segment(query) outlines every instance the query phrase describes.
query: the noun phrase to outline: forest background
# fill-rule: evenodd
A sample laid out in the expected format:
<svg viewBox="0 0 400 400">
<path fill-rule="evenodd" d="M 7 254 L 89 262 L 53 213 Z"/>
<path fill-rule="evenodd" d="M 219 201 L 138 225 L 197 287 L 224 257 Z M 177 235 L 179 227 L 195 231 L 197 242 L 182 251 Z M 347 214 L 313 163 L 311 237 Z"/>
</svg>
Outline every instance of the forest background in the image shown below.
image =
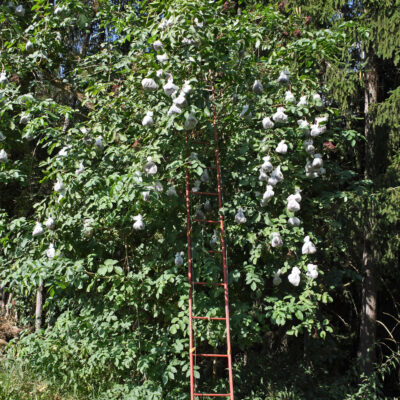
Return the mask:
<svg viewBox="0 0 400 400">
<path fill-rule="evenodd" d="M 212 156 L 204 148 L 184 146 L 188 120 L 197 121 L 190 134 L 202 138 L 212 135 L 212 109 L 216 106 L 220 143 L 229 267 L 232 346 L 235 390 L 237 399 L 394 399 L 400 397 L 399 308 L 399 269 L 400 75 L 400 1 L 286 0 L 282 2 L 224 1 L 36 0 L 0 3 L 0 306 L 0 399 L 188 399 L 188 292 L 186 255 L 182 266 L 175 262 L 176 254 L 186 250 L 185 169 L 207 189 L 214 181 L 204 182 L 204 168 Z M 218 271 L 206 250 L 213 231 L 198 232 L 197 267 L 207 280 L 217 279 Z M 226 384 L 224 365 L 196 365 L 198 383 L 222 392 Z M 265 155 L 282 168 L 283 178 L 273 187 L 274 195 L 267 202 L 262 199 L 266 184 L 259 171 Z M 216 351 L 223 349 L 224 328 L 207 323 L 196 330 L 196 339 Z M 163 88 L 168 82 L 169 72 L 178 86 L 190 85 L 192 90 L 179 110 L 171 111 L 172 100 Z M 218 317 L 218 291 L 207 291 L 196 296 L 197 311 Z M 292 224 L 294 213 L 287 209 L 287 197 L 301 189 L 300 225 Z M 322 121 L 311 148 L 304 143 L 311 133 L 297 124 L 299 119 L 313 123 Z M 318 249 L 314 255 L 303 254 L 300 250 L 307 234 Z M 319 152 L 323 161 L 323 169 L 308 168 Z M 149 92 L 142 83 L 144 78 L 153 79 L 158 89 Z M 287 278 L 296 266 L 300 270 L 300 284 Z M 284 243 L 276 248 L 271 239 L 277 231 Z M 278 107 L 285 107 L 286 118 L 274 118 Z M 247 221 L 240 224 L 235 216 L 242 208 Z M 274 151 L 282 140 L 289 146 L 286 152 Z M 311 262 L 318 266 L 317 278 L 307 269 Z M 252 90 L 255 80 L 262 82 L 262 91 Z M 273 128 L 263 121 L 268 116 L 275 121 Z M 210 97 L 210 85 L 215 84 L 215 98 Z M 278 79 L 287 70 L 288 82 Z M 144 122 L 147 114 L 154 124 Z M 205 212 L 200 203 L 194 209 Z"/>
</svg>

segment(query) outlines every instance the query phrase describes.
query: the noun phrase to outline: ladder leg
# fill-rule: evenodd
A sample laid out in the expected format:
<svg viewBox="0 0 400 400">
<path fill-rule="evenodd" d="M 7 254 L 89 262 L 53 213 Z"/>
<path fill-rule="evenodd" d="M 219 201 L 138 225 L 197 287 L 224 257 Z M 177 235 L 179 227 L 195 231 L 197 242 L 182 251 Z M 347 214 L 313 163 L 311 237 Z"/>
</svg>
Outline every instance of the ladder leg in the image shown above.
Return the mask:
<svg viewBox="0 0 400 400">
<path fill-rule="evenodd" d="M 190 180 L 188 167 L 186 165 L 186 197 L 187 219 L 187 241 L 188 249 L 187 247 L 188 257 L 188 280 L 190 285 L 189 292 L 189 347 L 190 369 L 190 395 L 191 400 L 195 399 L 194 369 L 193 360 L 193 356 L 194 352 L 193 345 L 193 292 L 192 282 L 193 280 L 192 271 L 192 266 L 191 243 L 191 227 L 190 204 Z M 187 150 L 188 148 L 188 132 L 187 131 L 185 139 Z"/>
<path fill-rule="evenodd" d="M 228 359 L 229 387 L 230 395 L 230 399 L 234 400 L 233 380 L 232 361 L 231 349 L 230 330 L 229 300 L 228 285 L 228 270 L 226 253 L 225 236 L 223 215 L 219 215 L 221 234 L 222 262 L 223 261 L 224 291 L 226 326 L 227 349 Z M 219 152 L 216 109 L 213 104 L 213 115 L 214 119 L 213 123 L 214 131 L 214 138 L 216 145 L 215 153 L 216 159 L 217 184 L 218 188 L 218 195 L 219 209 L 222 209 L 222 196 L 221 179 L 219 157 Z M 214 85 L 212 85 L 212 95 L 214 99 Z"/>
</svg>

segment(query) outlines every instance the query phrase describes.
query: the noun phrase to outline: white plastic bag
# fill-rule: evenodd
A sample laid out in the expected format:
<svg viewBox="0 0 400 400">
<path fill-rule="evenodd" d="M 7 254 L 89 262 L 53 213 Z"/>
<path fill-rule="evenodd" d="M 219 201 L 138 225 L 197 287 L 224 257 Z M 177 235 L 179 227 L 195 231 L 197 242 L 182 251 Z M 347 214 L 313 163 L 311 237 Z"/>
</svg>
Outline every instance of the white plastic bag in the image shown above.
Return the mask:
<svg viewBox="0 0 400 400">
<path fill-rule="evenodd" d="M 301 222 L 299 218 L 295 217 L 292 217 L 288 219 L 289 226 L 290 225 L 296 227 L 300 226 Z"/>
<path fill-rule="evenodd" d="M 278 182 L 283 180 L 284 178 L 283 173 L 281 171 L 281 166 L 279 166 L 275 168 L 271 174 L 271 177 L 276 179 Z"/>
<path fill-rule="evenodd" d="M 307 271 L 306 275 L 312 279 L 313 280 L 317 278 L 318 276 L 318 266 L 314 264 L 307 264 Z"/>
<path fill-rule="evenodd" d="M 296 101 L 295 98 L 295 97 L 291 91 L 286 91 L 285 96 L 285 102 L 288 103 L 294 103 Z"/>
<path fill-rule="evenodd" d="M 247 104 L 246 103 L 243 107 L 241 114 L 240 112 L 240 117 L 242 118 L 247 114 L 249 109 L 249 105 Z"/>
<path fill-rule="evenodd" d="M 194 113 L 189 113 L 189 114 L 186 119 L 184 125 L 184 129 L 187 130 L 193 130 L 196 126 L 198 122 L 198 121 L 196 118 Z"/>
<path fill-rule="evenodd" d="M 269 177 L 266 172 L 262 169 L 260 171 L 259 179 L 258 177 L 259 181 L 267 182 L 269 178 Z"/>
<path fill-rule="evenodd" d="M 270 161 L 270 156 L 264 156 L 263 159 L 264 162 L 261 167 L 262 170 L 268 173 L 272 171 L 273 170 L 273 166 L 271 162 Z"/>
<path fill-rule="evenodd" d="M 204 220 L 206 219 L 206 217 L 204 213 L 201 208 L 202 208 L 202 205 L 198 204 L 195 208 L 195 219 Z"/>
<path fill-rule="evenodd" d="M 293 199 L 299 203 L 301 202 L 302 198 L 301 193 L 301 189 L 297 188 L 296 189 L 296 193 L 292 195 L 291 195 Z"/>
<path fill-rule="evenodd" d="M 271 117 L 265 117 L 262 121 L 262 125 L 264 129 L 270 129 L 274 127 L 274 123 L 273 122 L 270 118 Z"/>
<path fill-rule="evenodd" d="M 25 14 L 25 10 L 23 6 L 22 5 L 18 5 L 15 9 L 15 13 L 19 16 L 24 16 Z"/>
<path fill-rule="evenodd" d="M 211 248 L 215 248 L 217 246 L 218 242 L 218 237 L 217 232 L 215 229 L 214 232 L 211 238 L 209 243 Z"/>
<path fill-rule="evenodd" d="M 307 154 L 311 155 L 314 154 L 315 150 L 315 148 L 313 144 L 313 140 L 312 139 L 308 139 L 303 142 L 304 148 Z"/>
<path fill-rule="evenodd" d="M 171 116 L 175 114 L 180 114 L 182 110 L 174 104 L 173 103 L 168 112 L 168 116 Z"/>
<path fill-rule="evenodd" d="M 307 100 L 307 96 L 301 96 L 300 100 L 297 104 L 298 107 L 303 106 L 307 106 L 308 104 Z"/>
<path fill-rule="evenodd" d="M 306 177 L 310 177 L 311 178 L 316 177 L 314 176 L 314 172 L 312 166 L 312 165 L 309 159 L 307 159 L 305 167 L 305 173 Z"/>
<path fill-rule="evenodd" d="M 316 253 L 316 248 L 309 236 L 306 236 L 304 239 L 304 243 L 302 247 L 302 254 L 312 254 Z"/>
<path fill-rule="evenodd" d="M 153 44 L 153 47 L 155 51 L 159 51 L 163 49 L 164 45 L 163 44 L 160 40 L 156 40 Z"/>
<path fill-rule="evenodd" d="M 133 219 L 135 222 L 133 225 L 133 229 L 136 230 L 143 230 L 145 226 L 143 220 L 143 218 L 141 214 L 137 214 L 139 215 L 133 217 Z"/>
<path fill-rule="evenodd" d="M 191 87 L 190 82 L 191 81 L 187 80 L 184 83 L 183 87 L 182 85 L 182 92 L 187 95 L 188 93 L 189 95 L 192 91 L 192 85 Z"/>
<path fill-rule="evenodd" d="M 275 122 L 279 123 L 283 123 L 287 121 L 288 117 L 284 112 L 285 112 L 285 108 L 283 107 L 278 107 L 278 108 L 275 114 L 273 114 L 272 118 Z"/>
<path fill-rule="evenodd" d="M 192 152 L 189 157 L 189 160 L 192 161 L 199 160 L 198 155 L 198 153 L 196 152 Z"/>
<path fill-rule="evenodd" d="M 183 109 L 187 104 L 186 98 L 183 92 L 181 92 L 178 97 L 176 97 L 173 101 L 174 104 L 181 109 Z"/>
<path fill-rule="evenodd" d="M 6 84 L 8 82 L 8 78 L 7 77 L 6 72 L 1 72 L 0 75 L 0 84 Z"/>
<path fill-rule="evenodd" d="M 201 181 L 200 180 L 197 180 L 194 182 L 194 186 L 192 188 L 192 192 L 199 192 L 200 190 Z"/>
<path fill-rule="evenodd" d="M 26 125 L 29 121 L 30 120 L 30 116 L 26 114 L 23 114 L 20 118 L 20 124 Z"/>
<path fill-rule="evenodd" d="M 154 187 L 155 191 L 159 192 L 159 193 L 163 192 L 164 189 L 162 183 L 158 181 L 157 180 L 154 184 Z"/>
<path fill-rule="evenodd" d="M 274 176 L 270 176 L 272 177 L 269 177 L 267 182 L 268 182 L 269 185 L 274 186 L 278 183 L 278 179 Z"/>
<path fill-rule="evenodd" d="M 300 271 L 298 267 L 293 267 L 291 273 L 290 275 L 289 273 L 288 279 L 289 281 L 292 285 L 297 287 L 299 285 L 300 281 Z"/>
<path fill-rule="evenodd" d="M 261 203 L 262 206 L 265 206 L 268 202 L 274 195 L 275 194 L 273 188 L 273 186 L 269 185 L 268 184 L 265 192 L 264 192 Z"/>
<path fill-rule="evenodd" d="M 83 163 L 82 161 L 79 165 L 79 168 L 75 170 L 75 174 L 78 175 L 82 174 L 84 172 L 85 168 L 83 164 Z"/>
<path fill-rule="evenodd" d="M 184 262 L 183 258 L 184 252 L 178 252 L 177 254 L 176 252 L 175 259 L 175 265 L 178 266 L 182 266 Z"/>
<path fill-rule="evenodd" d="M 298 124 L 300 129 L 302 129 L 304 133 L 309 133 L 309 125 L 308 121 L 301 119 L 297 121 Z"/>
<path fill-rule="evenodd" d="M 273 248 L 280 247 L 283 245 L 283 241 L 280 234 L 281 233 L 275 232 L 274 231 L 271 235 L 271 245 Z"/>
<path fill-rule="evenodd" d="M 315 169 L 319 169 L 323 167 L 323 162 L 322 155 L 320 154 L 315 154 L 312 163 L 312 168 Z"/>
<path fill-rule="evenodd" d="M 55 222 L 53 218 L 51 217 L 49 217 L 44 223 L 45 227 L 52 230 L 55 228 Z"/>
<path fill-rule="evenodd" d="M 179 89 L 179 87 L 173 83 L 172 75 L 168 80 L 168 81 L 163 87 L 164 92 L 167 96 L 171 96 L 176 93 Z"/>
<path fill-rule="evenodd" d="M 197 17 L 194 19 L 195 24 L 197 28 L 203 28 L 204 24 L 204 22 L 200 22 Z"/>
<path fill-rule="evenodd" d="M 153 115 L 153 111 L 147 111 L 146 115 L 145 116 L 142 121 L 142 125 L 145 126 L 150 127 L 154 125 Z"/>
<path fill-rule="evenodd" d="M 322 101 L 320 94 L 316 93 L 313 93 L 312 97 L 314 102 Z"/>
<path fill-rule="evenodd" d="M 41 224 L 42 223 L 36 222 L 35 226 L 33 230 L 32 235 L 34 237 L 41 236 L 44 232 L 43 228 Z"/>
<path fill-rule="evenodd" d="M 239 207 L 238 211 L 235 216 L 235 222 L 239 224 L 242 224 L 246 222 L 247 220 L 241 207 L 240 209 Z"/>
<path fill-rule="evenodd" d="M 209 181 L 210 177 L 207 169 L 204 169 L 202 174 L 200 178 L 201 182 L 203 182 L 204 183 Z"/>
<path fill-rule="evenodd" d="M 142 173 L 140 171 L 136 171 L 133 176 L 133 179 L 136 184 L 139 184 L 143 183 Z"/>
<path fill-rule="evenodd" d="M 61 193 L 65 191 L 65 187 L 63 182 L 59 180 L 57 180 L 54 186 L 54 191 L 59 192 L 57 193 Z"/>
<path fill-rule="evenodd" d="M 319 110 L 323 108 L 323 103 L 320 94 L 316 93 L 314 93 L 312 97 L 315 104 L 316 109 Z"/>
<path fill-rule="evenodd" d="M 314 125 L 311 125 L 311 129 L 310 134 L 312 137 L 316 137 L 320 135 L 322 132 L 321 128 L 316 124 L 312 124 Z"/>
<path fill-rule="evenodd" d="M 282 70 L 280 73 L 279 78 L 278 76 L 277 82 L 280 83 L 285 84 L 289 82 L 289 72 L 285 70 Z"/>
<path fill-rule="evenodd" d="M 144 90 L 149 91 L 153 91 L 157 90 L 159 86 L 158 85 L 154 80 L 155 79 L 149 78 L 144 78 L 142 81 L 142 86 Z"/>
<path fill-rule="evenodd" d="M 83 232 L 86 238 L 87 237 L 91 237 L 93 233 L 93 225 L 94 221 L 92 218 L 88 218 L 84 220 L 83 227 Z"/>
<path fill-rule="evenodd" d="M 46 252 L 46 254 L 49 259 L 53 259 L 55 256 L 55 249 L 53 244 L 51 243 L 48 248 Z"/>
<path fill-rule="evenodd" d="M 159 61 L 162 64 L 166 63 L 168 60 L 168 55 L 165 53 L 161 55 L 157 55 L 156 57 L 158 62 Z"/>
<path fill-rule="evenodd" d="M 150 192 L 148 191 L 145 191 L 141 192 L 143 200 L 145 201 L 149 201 L 150 197 Z"/>
<path fill-rule="evenodd" d="M 288 199 L 287 210 L 291 212 L 296 212 L 300 210 L 300 205 L 293 197 L 289 196 Z"/>
<path fill-rule="evenodd" d="M 7 162 L 8 158 L 8 156 L 5 150 L 3 149 L 1 149 L 0 152 L 0 162 L 4 163 Z"/>
<path fill-rule="evenodd" d="M 46 221 L 44 223 L 45 227 L 52 230 L 55 228 L 55 221 L 52 217 L 48 217 Z"/>
<path fill-rule="evenodd" d="M 28 53 L 29 52 L 33 49 L 33 43 L 29 40 L 28 40 L 25 45 L 25 49 Z"/>
<path fill-rule="evenodd" d="M 281 273 L 281 269 L 277 269 L 279 270 L 274 273 L 273 281 L 273 285 L 275 286 L 279 286 L 282 282 L 282 279 L 280 277 Z"/>
<path fill-rule="evenodd" d="M 281 154 L 286 154 L 288 150 L 288 147 L 284 140 L 281 140 L 275 150 L 276 153 Z"/>
<path fill-rule="evenodd" d="M 263 86 L 261 82 L 259 80 L 255 80 L 255 81 L 252 88 L 253 92 L 257 94 L 262 94 L 263 90 Z"/>
<path fill-rule="evenodd" d="M 178 196 L 176 191 L 175 186 L 172 186 L 168 188 L 167 193 L 166 191 L 167 196 L 172 197 L 176 197 Z"/>
<path fill-rule="evenodd" d="M 326 124 L 328 121 L 328 116 L 326 115 L 322 115 L 324 116 L 316 117 L 315 120 L 317 125 L 325 126 L 326 128 Z"/>
<path fill-rule="evenodd" d="M 61 15 L 63 11 L 63 8 L 58 6 L 54 9 L 54 15 Z"/>
<path fill-rule="evenodd" d="M 100 150 L 104 148 L 103 140 L 102 136 L 98 136 L 97 138 L 96 136 L 95 143 L 95 147 Z"/>
</svg>

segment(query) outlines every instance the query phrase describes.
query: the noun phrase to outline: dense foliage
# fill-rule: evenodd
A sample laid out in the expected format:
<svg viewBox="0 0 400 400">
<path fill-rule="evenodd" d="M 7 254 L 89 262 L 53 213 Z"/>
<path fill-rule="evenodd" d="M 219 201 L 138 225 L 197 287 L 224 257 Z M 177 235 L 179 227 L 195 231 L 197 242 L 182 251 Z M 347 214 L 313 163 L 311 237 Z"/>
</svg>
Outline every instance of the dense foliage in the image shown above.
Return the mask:
<svg viewBox="0 0 400 400">
<path fill-rule="evenodd" d="M 148 2 L 63 0 L 53 5 L 46 0 L 36 0 L 19 5 L 0 5 L 1 42 L 0 165 L 0 283 L 15 298 L 20 324 L 28 327 L 9 351 L 9 357 L 22 359 L 31 372 L 52 382 L 56 387 L 99 399 L 186 399 L 188 395 L 188 297 L 186 243 L 185 167 L 189 168 L 192 186 L 215 192 L 215 172 L 204 167 L 214 165 L 213 147 L 198 145 L 195 141 L 212 139 L 214 109 L 219 130 L 224 202 L 223 212 L 227 229 L 232 340 L 236 397 L 241 399 L 290 398 L 336 399 L 380 396 L 380 380 L 359 386 L 355 352 L 358 324 L 354 297 L 361 278 L 359 242 L 367 216 L 361 211 L 371 182 L 363 177 L 363 133 L 349 95 L 337 90 L 339 81 L 355 88 L 362 60 L 353 61 L 353 30 L 368 37 L 367 27 L 355 29 L 352 18 L 342 18 L 330 30 L 321 15 L 321 24 L 313 24 L 296 8 L 290 13 L 284 4 L 276 6 L 199 1 Z M 209 282 L 218 281 L 222 269 L 218 255 L 209 255 L 210 244 L 219 246 L 219 232 L 210 228 L 195 226 L 193 233 L 196 278 Z M 207 321 L 196 324 L 196 346 L 205 351 L 224 352 L 224 325 Z M 386 236 L 397 219 L 395 190 L 387 193 L 395 178 L 371 198 L 388 206 L 373 209 L 383 221 L 376 230 Z M 197 364 L 196 377 L 203 390 L 226 391 L 226 380 L 224 364 Z M 223 296 L 217 287 L 207 287 L 195 293 L 195 314 L 221 317 Z M 396 122 L 387 120 L 397 106 L 396 89 L 384 105 L 376 124 L 389 125 L 393 156 L 389 169 L 393 177 L 398 166 Z M 193 202 L 191 214 L 217 218 L 217 204 L 199 197 Z M 390 277 L 390 263 L 398 258 L 398 236 L 390 239 L 381 257 Z M 393 346 L 379 372 L 384 376 L 397 361 Z M 36 331 L 32 331 L 38 292 L 45 297 L 42 317 L 36 315 Z M 317 253 L 301 251 L 307 235 L 316 246 Z M 301 189 L 301 201 L 288 208 L 289 197 Z M 183 266 L 173 260 L 183 250 Z M 236 216 L 243 209 L 245 221 Z M 287 70 L 289 79 L 280 79 Z M 381 57 L 393 58 L 387 51 Z"/>
</svg>

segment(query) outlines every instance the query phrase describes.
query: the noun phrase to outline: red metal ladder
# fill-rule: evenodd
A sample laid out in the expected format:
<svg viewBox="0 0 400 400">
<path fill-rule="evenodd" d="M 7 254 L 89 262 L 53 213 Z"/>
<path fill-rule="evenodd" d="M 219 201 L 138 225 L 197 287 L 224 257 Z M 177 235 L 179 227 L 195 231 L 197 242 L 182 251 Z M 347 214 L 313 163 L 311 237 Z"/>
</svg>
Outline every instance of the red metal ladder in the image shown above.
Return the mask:
<svg viewBox="0 0 400 400">
<path fill-rule="evenodd" d="M 190 177 L 188 165 L 186 165 L 186 192 L 187 226 L 188 262 L 189 298 L 189 346 L 190 368 L 190 399 L 193 400 L 198 397 L 225 397 L 234 400 L 232 361 L 230 335 L 229 306 L 228 289 L 228 272 L 226 252 L 224 222 L 223 216 L 218 211 L 218 220 L 200 219 L 192 218 L 190 205 L 192 196 L 217 196 L 218 200 L 218 210 L 222 209 L 222 197 L 221 176 L 220 167 L 216 109 L 213 105 L 213 120 L 216 167 L 208 167 L 216 170 L 217 186 L 217 192 L 210 192 L 192 191 L 190 185 Z M 222 286 L 224 290 L 224 299 L 225 317 L 217 317 L 197 316 L 193 315 L 193 293 L 197 285 L 211 285 L 206 282 L 198 282 L 194 281 L 192 252 L 192 223 L 219 224 L 220 230 L 220 235 L 221 251 L 208 250 L 209 253 L 222 253 L 223 283 L 212 283 L 211 286 Z M 199 357 L 226 358 L 228 365 L 229 393 L 198 393 L 195 382 L 194 371 L 195 360 Z M 193 335 L 193 327 L 197 320 L 206 320 L 225 321 L 226 327 L 226 354 L 215 354 L 197 353 L 194 346 Z M 187 131 L 185 139 L 187 149 L 189 149 L 190 138 Z M 211 142 L 197 142 L 199 143 L 211 145 Z M 214 98 L 214 87 L 212 87 L 212 93 Z"/>
</svg>

